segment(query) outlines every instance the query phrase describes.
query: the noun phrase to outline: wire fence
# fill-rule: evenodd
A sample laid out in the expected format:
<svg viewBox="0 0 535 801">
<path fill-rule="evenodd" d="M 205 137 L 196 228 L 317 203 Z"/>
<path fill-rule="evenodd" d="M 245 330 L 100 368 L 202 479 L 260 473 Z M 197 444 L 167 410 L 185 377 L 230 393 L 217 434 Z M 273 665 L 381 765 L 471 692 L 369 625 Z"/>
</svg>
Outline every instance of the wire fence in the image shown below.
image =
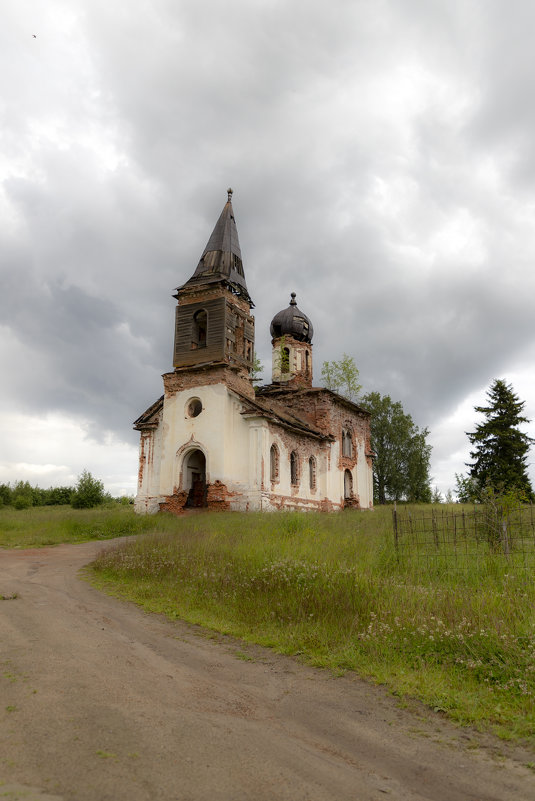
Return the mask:
<svg viewBox="0 0 535 801">
<path fill-rule="evenodd" d="M 467 570 L 476 564 L 497 558 L 516 569 L 535 570 L 535 509 L 533 505 L 525 505 L 506 510 L 498 504 L 483 504 L 470 510 L 446 508 L 425 512 L 393 509 L 393 531 L 396 554 L 399 562 L 410 562 L 429 567 L 438 566 L 444 569 Z"/>
</svg>

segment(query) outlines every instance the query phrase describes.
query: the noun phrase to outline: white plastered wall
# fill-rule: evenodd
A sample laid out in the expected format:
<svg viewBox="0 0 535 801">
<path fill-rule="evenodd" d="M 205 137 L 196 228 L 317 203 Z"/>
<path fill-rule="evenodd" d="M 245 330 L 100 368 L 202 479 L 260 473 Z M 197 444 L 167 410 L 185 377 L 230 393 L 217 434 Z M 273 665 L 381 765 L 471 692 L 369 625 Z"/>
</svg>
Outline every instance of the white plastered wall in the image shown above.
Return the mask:
<svg viewBox="0 0 535 801">
<path fill-rule="evenodd" d="M 152 514 L 159 511 L 160 459 L 162 436 L 162 416 L 160 412 L 157 428 L 142 432 L 140 437 L 139 460 L 139 474 L 140 478 L 134 508 L 137 513 Z"/>
<path fill-rule="evenodd" d="M 315 509 L 323 500 L 329 500 L 336 504 L 340 503 L 339 495 L 332 496 L 333 476 L 329 468 L 333 463 L 331 451 L 333 444 L 321 443 L 313 438 L 299 437 L 294 442 L 285 434 L 284 430 L 270 423 L 264 434 L 264 454 L 265 476 L 262 509 L 279 509 L 281 504 L 284 508 Z M 279 476 L 277 481 L 271 481 L 270 468 L 271 460 L 270 451 L 273 444 L 277 446 L 279 453 Z M 298 486 L 291 485 L 290 457 L 292 450 L 296 450 L 298 454 Z M 310 488 L 309 469 L 309 456 L 314 456 L 316 463 L 316 489 Z"/>
<path fill-rule="evenodd" d="M 158 511 L 160 502 L 181 488 L 180 483 L 183 461 L 191 450 L 198 448 L 206 455 L 206 483 L 222 482 L 228 488 L 231 508 L 238 510 L 251 510 L 279 508 L 272 496 L 280 499 L 283 505 L 296 508 L 316 508 L 320 501 L 329 500 L 335 508 L 342 508 L 344 497 L 344 471 L 339 469 L 340 442 L 323 443 L 307 437 L 293 437 L 285 430 L 261 417 L 241 415 L 244 402 L 223 384 L 215 384 L 186 389 L 166 398 L 158 429 L 143 434 L 144 464 L 141 483 L 136 500 L 136 512 L 147 513 Z M 371 471 L 365 453 L 365 442 L 357 440 L 357 463 L 352 472 L 354 490 L 363 509 L 372 506 L 373 490 Z M 290 451 L 295 448 L 299 455 L 299 483 L 297 491 L 290 483 Z M 273 442 L 279 449 L 279 481 L 271 483 L 270 475 L 270 449 Z M 194 397 L 201 401 L 203 410 L 197 417 L 189 417 L 186 407 Z M 316 490 L 310 488 L 308 462 L 310 454 L 316 458 Z"/>
<path fill-rule="evenodd" d="M 373 505 L 373 489 L 372 472 L 366 457 L 365 443 L 360 440 L 357 444 L 357 455 L 356 476 L 357 480 L 355 485 L 358 493 L 361 507 L 363 509 L 371 508 Z"/>
<path fill-rule="evenodd" d="M 250 449 L 250 423 L 240 414 L 244 404 L 223 384 L 214 384 L 185 389 L 165 399 L 163 419 L 164 434 L 162 443 L 159 494 L 163 498 L 183 488 L 180 483 L 183 462 L 191 450 L 198 448 L 203 451 L 206 458 L 206 483 L 223 482 L 230 492 L 236 493 L 236 504 L 241 507 L 239 495 L 249 492 L 252 483 Z M 188 403 L 198 397 L 203 407 L 201 413 L 195 417 L 188 416 Z"/>
</svg>

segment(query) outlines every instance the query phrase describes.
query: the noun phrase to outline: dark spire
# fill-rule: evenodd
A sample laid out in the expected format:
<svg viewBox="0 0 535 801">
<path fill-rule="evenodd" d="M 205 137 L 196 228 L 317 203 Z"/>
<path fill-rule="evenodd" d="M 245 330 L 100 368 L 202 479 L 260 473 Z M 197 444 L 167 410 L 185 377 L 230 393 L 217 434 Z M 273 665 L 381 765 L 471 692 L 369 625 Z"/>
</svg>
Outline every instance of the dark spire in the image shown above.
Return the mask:
<svg viewBox="0 0 535 801">
<path fill-rule="evenodd" d="M 204 250 L 194 273 L 186 284 L 214 282 L 224 280 L 228 282 L 236 293 L 242 296 L 252 304 L 247 288 L 245 280 L 238 234 L 231 201 L 233 190 L 229 187 L 227 201 Z"/>
</svg>

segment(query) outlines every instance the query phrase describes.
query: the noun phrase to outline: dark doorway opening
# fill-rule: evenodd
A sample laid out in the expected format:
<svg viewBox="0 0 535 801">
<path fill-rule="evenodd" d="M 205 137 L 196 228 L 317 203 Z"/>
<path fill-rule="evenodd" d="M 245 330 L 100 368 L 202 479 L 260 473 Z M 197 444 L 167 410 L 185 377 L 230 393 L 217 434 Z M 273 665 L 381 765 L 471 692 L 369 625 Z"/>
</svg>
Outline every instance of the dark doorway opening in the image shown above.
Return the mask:
<svg viewBox="0 0 535 801">
<path fill-rule="evenodd" d="M 185 487 L 188 491 L 188 497 L 186 502 L 186 506 L 192 508 L 199 508 L 206 507 L 206 460 L 203 452 L 198 449 L 189 453 L 184 462 L 184 469 Z"/>
</svg>

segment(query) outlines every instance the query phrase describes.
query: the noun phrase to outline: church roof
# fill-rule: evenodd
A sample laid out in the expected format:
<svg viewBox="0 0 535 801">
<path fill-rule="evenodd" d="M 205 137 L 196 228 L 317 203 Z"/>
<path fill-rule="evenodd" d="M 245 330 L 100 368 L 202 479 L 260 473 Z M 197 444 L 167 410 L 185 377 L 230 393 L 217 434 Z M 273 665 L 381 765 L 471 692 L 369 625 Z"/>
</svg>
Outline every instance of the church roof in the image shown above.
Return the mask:
<svg viewBox="0 0 535 801">
<path fill-rule="evenodd" d="M 159 414 L 163 408 L 164 396 L 162 395 L 159 399 L 149 406 L 147 410 L 134 421 L 133 426 L 135 430 L 143 430 L 157 427 L 159 420 Z"/>
<path fill-rule="evenodd" d="M 246 408 L 241 412 L 244 416 L 259 416 L 267 418 L 272 422 L 291 430 L 295 433 L 311 436 L 318 439 L 327 440 L 332 440 L 334 436 L 330 433 L 326 433 L 299 414 L 288 408 L 283 404 L 271 399 L 259 399 L 257 396 L 254 400 L 237 393 L 235 394 L 239 394 Z"/>
<path fill-rule="evenodd" d="M 296 293 L 292 291 L 289 306 L 276 314 L 271 323 L 270 327 L 270 331 L 272 338 L 278 338 L 287 335 L 291 336 L 296 339 L 303 342 L 311 343 L 313 335 L 313 327 L 309 318 L 297 307 L 296 299 Z"/>
<path fill-rule="evenodd" d="M 182 286 L 177 288 L 178 291 L 186 286 L 217 282 L 224 280 L 229 283 L 235 292 L 245 298 L 253 306 L 248 292 L 244 274 L 241 252 L 236 224 L 232 204 L 233 189 L 228 189 L 228 199 L 223 209 L 199 261 L 193 276 Z"/>
<path fill-rule="evenodd" d="M 322 394 L 328 397 L 335 404 L 343 406 L 352 411 L 366 417 L 371 417 L 371 413 L 366 409 L 353 401 L 338 393 L 325 387 L 285 387 L 278 384 L 270 384 L 262 386 L 257 389 L 258 396 L 264 401 L 270 398 L 282 403 L 291 405 L 292 397 L 314 396 Z"/>
</svg>

